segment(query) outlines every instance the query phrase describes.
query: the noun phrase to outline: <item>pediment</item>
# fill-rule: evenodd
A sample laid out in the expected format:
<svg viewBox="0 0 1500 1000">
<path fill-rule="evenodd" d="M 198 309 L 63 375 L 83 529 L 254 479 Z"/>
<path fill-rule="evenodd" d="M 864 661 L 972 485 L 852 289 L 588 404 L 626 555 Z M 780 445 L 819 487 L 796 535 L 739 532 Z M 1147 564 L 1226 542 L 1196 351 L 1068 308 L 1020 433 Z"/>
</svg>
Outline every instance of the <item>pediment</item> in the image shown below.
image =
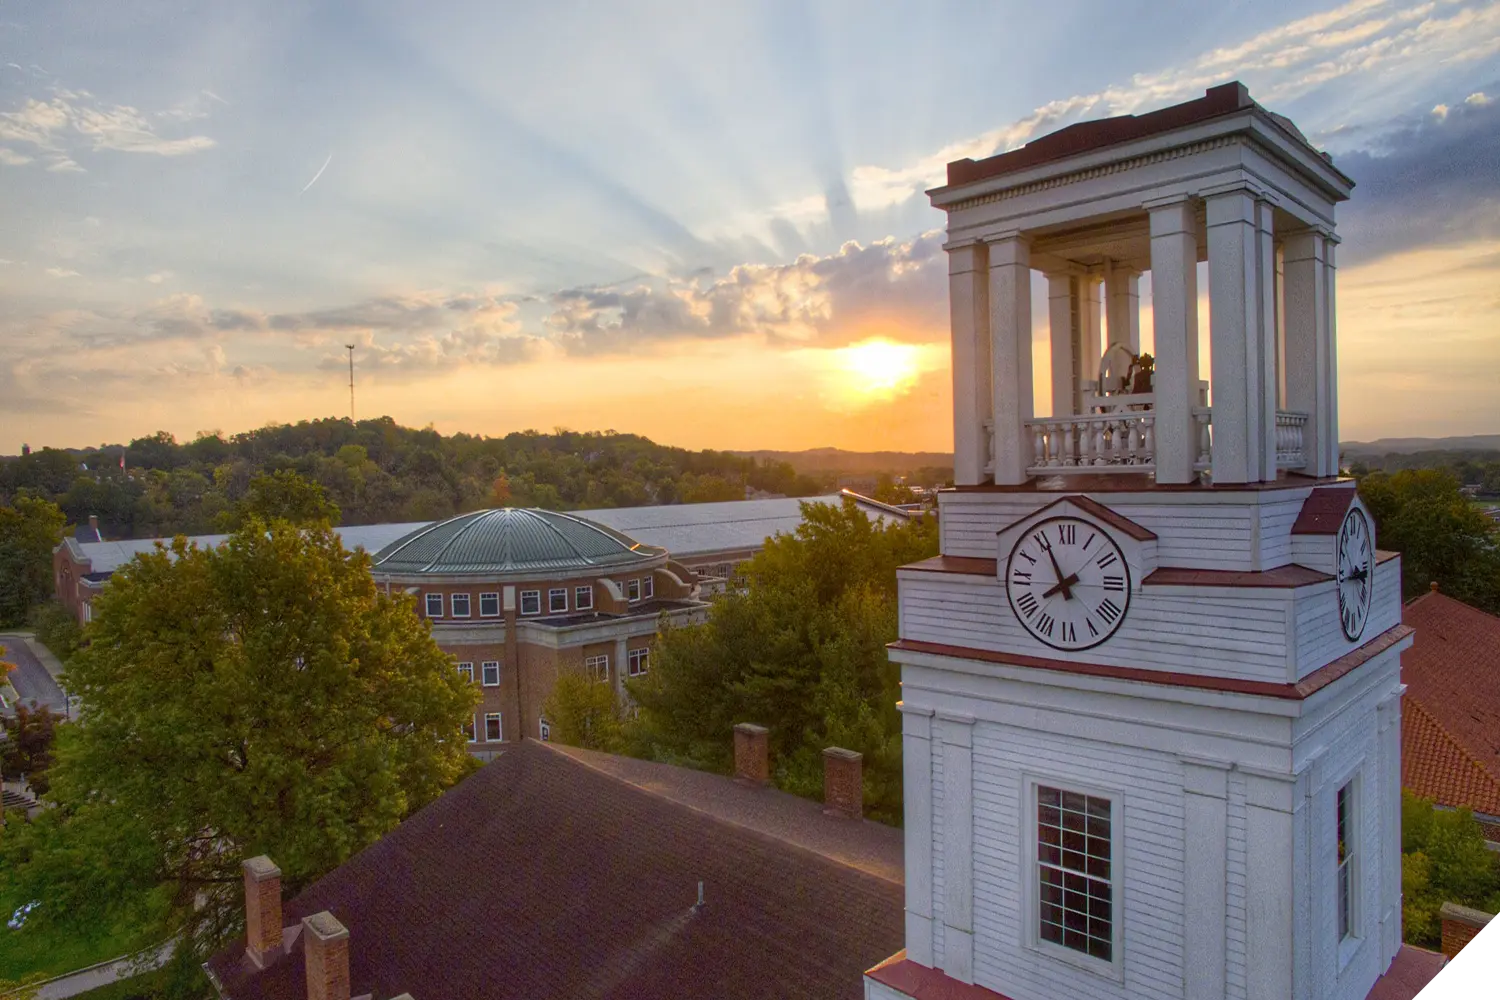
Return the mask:
<svg viewBox="0 0 1500 1000">
<path fill-rule="evenodd" d="M 1156 533 L 1093 499 L 1083 495 L 1068 495 L 1049 503 L 997 532 L 997 571 L 1002 571 L 1011 549 L 1035 526 L 1051 519 L 1069 516 L 1091 524 L 1111 537 L 1120 547 L 1131 567 L 1131 578 L 1135 586 L 1157 568 L 1157 537 Z"/>
</svg>

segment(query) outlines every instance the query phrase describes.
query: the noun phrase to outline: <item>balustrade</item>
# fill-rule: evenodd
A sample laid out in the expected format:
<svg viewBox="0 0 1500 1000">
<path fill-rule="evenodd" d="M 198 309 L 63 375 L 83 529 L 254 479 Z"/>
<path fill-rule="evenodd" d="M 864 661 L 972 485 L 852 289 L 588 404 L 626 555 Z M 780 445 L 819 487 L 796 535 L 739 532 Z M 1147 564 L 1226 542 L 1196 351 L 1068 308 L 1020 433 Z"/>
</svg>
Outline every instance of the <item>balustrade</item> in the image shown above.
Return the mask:
<svg viewBox="0 0 1500 1000">
<path fill-rule="evenodd" d="M 1027 473 L 1046 475 L 1074 472 L 1151 472 L 1154 467 L 1154 414 L 1150 411 L 1080 415 L 1033 419 L 1026 422 L 1033 446 L 1033 462 Z"/>
<path fill-rule="evenodd" d="M 1276 463 L 1278 469 L 1289 468 L 1299 468 L 1307 464 L 1304 454 L 1304 431 L 1309 419 L 1307 414 L 1278 410 L 1276 414 L 1275 427 Z"/>
</svg>

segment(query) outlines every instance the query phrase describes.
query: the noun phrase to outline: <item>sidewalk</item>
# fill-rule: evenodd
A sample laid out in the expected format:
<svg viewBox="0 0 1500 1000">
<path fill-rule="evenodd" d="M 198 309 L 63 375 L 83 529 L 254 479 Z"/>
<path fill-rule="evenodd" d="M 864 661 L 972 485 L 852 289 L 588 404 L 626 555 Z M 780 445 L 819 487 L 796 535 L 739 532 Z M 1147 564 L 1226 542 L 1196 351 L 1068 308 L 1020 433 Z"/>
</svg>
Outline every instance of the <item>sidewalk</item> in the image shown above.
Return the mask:
<svg viewBox="0 0 1500 1000">
<path fill-rule="evenodd" d="M 152 954 L 122 957 L 54 978 L 36 986 L 27 987 L 22 991 L 23 995 L 32 995 L 37 1000 L 64 1000 L 123 979 L 160 968 L 171 956 L 173 946 L 169 943 L 161 946 Z M 27 994 L 25 990 L 35 990 L 34 994 Z"/>
<path fill-rule="evenodd" d="M 8 631 L 0 632 L 0 636 L 8 636 L 17 638 L 23 641 L 28 648 L 57 683 L 61 686 L 60 676 L 63 670 L 63 664 L 54 654 L 37 640 L 34 633 L 27 631 Z"/>
</svg>

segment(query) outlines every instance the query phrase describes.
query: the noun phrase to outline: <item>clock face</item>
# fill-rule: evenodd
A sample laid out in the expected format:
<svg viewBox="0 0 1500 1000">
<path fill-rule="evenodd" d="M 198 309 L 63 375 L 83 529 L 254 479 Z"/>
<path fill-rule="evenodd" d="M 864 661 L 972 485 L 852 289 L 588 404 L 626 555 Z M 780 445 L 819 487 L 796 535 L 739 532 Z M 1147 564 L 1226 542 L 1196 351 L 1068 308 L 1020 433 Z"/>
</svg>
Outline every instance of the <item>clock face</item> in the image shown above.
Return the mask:
<svg viewBox="0 0 1500 1000">
<path fill-rule="evenodd" d="M 1004 578 L 1010 603 L 1021 625 L 1041 642 L 1061 650 L 1084 650 L 1106 641 L 1122 624 L 1130 601 L 1130 574 L 1122 551 L 1106 533 L 1085 520 L 1060 516 L 1035 524 L 1017 541 L 1010 554 Z"/>
<path fill-rule="evenodd" d="M 1346 516 L 1339 531 L 1337 546 L 1337 596 L 1342 629 L 1348 639 L 1356 640 L 1361 636 L 1371 607 L 1374 564 L 1374 547 L 1368 520 L 1360 509 L 1352 507 Z"/>
</svg>

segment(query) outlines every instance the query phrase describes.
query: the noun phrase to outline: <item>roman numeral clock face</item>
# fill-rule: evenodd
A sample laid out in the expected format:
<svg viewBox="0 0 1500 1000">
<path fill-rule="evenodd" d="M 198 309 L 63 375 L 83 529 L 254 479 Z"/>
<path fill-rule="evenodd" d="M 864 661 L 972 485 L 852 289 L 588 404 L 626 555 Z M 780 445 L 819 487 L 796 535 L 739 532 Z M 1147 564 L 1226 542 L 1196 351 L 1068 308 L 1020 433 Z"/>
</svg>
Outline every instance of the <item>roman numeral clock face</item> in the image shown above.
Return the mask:
<svg viewBox="0 0 1500 1000">
<path fill-rule="evenodd" d="M 1084 520 L 1063 517 L 1046 520 L 1032 527 L 1013 547 L 1006 567 L 1005 581 L 1011 606 L 1023 627 L 1041 642 L 1061 650 L 1084 650 L 1107 640 L 1123 622 L 1130 600 L 1130 576 L 1122 551 L 1105 532 Z"/>
<path fill-rule="evenodd" d="M 1357 640 L 1361 636 L 1371 607 L 1374 560 L 1374 547 L 1368 523 L 1363 513 L 1357 508 L 1351 508 L 1340 527 L 1337 546 L 1337 590 L 1339 611 L 1343 632 L 1350 641 Z"/>
</svg>

